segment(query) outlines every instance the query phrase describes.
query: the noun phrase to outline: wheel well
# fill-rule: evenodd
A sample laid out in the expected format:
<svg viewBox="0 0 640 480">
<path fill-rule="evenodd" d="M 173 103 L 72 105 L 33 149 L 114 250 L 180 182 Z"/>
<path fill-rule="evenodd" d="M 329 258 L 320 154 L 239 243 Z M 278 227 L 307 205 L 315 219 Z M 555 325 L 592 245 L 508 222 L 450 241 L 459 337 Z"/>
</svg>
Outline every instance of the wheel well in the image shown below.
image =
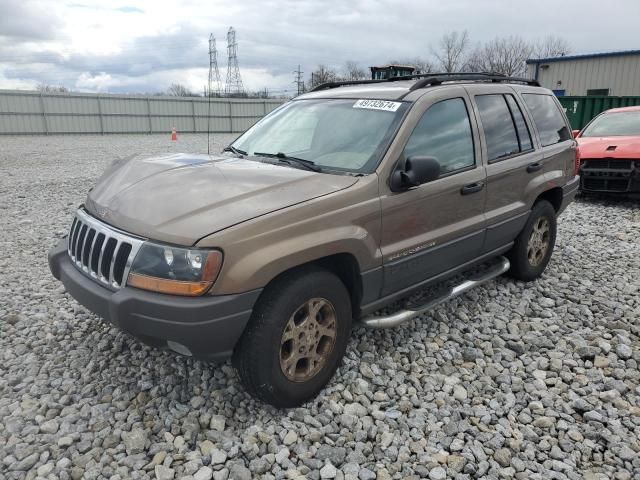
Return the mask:
<svg viewBox="0 0 640 480">
<path fill-rule="evenodd" d="M 542 200 L 546 200 L 551 203 L 557 213 L 561 206 L 563 197 L 563 193 L 561 187 L 556 187 L 551 189 L 544 192 L 537 197 L 536 202 Z"/>
<path fill-rule="evenodd" d="M 355 319 L 359 313 L 363 291 L 359 265 L 356 259 L 353 255 L 346 253 L 339 253 L 311 261 L 307 263 L 295 266 L 279 275 L 270 282 L 272 282 L 283 274 L 302 268 L 315 265 L 325 269 L 333 273 L 338 276 L 348 290 L 351 301 L 353 315 Z"/>
<path fill-rule="evenodd" d="M 352 309 L 354 317 L 359 313 L 363 290 L 359 264 L 353 255 L 346 253 L 340 253 L 320 259 L 312 263 L 317 264 L 330 271 L 339 277 L 345 285 L 351 298 Z"/>
</svg>

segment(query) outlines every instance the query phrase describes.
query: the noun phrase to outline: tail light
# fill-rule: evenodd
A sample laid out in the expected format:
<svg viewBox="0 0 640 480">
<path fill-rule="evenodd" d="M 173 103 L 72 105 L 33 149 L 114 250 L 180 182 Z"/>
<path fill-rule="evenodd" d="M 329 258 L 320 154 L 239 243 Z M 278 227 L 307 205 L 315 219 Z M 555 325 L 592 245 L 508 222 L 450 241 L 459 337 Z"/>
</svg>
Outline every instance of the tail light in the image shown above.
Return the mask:
<svg viewBox="0 0 640 480">
<path fill-rule="evenodd" d="M 579 147 L 575 147 L 575 154 L 574 171 L 574 175 L 578 175 L 580 170 L 580 166 L 581 160 Z"/>
</svg>

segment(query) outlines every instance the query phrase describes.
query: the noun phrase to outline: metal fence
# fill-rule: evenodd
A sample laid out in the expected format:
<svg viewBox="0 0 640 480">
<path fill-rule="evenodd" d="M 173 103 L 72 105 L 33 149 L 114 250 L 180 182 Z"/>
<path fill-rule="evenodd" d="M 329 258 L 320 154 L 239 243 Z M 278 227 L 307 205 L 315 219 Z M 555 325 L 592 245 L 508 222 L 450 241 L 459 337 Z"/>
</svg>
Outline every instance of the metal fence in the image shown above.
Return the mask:
<svg viewBox="0 0 640 480">
<path fill-rule="evenodd" d="M 206 97 L 183 97 L 66 93 L 44 93 L 32 91 L 0 90 L 0 134 L 25 134 L 130 133 L 167 133 L 174 127 L 180 132 L 206 132 L 209 124 L 210 131 L 218 133 L 234 133 L 244 131 L 258 120 L 281 104 L 284 100 L 268 99 L 250 99 L 212 98 L 210 105 Z"/>
</svg>

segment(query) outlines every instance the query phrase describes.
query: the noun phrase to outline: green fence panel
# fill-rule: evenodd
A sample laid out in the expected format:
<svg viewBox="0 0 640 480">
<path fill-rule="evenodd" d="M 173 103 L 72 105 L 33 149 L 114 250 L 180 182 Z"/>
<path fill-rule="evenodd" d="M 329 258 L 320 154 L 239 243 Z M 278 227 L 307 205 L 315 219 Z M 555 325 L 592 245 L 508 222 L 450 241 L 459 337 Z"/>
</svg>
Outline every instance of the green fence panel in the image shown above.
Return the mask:
<svg viewBox="0 0 640 480">
<path fill-rule="evenodd" d="M 573 129 L 581 129 L 592 119 L 600 113 L 611 108 L 615 108 L 640 105 L 640 96 L 623 96 L 619 97 L 611 96 L 566 96 L 558 98 L 565 111 Z"/>
</svg>

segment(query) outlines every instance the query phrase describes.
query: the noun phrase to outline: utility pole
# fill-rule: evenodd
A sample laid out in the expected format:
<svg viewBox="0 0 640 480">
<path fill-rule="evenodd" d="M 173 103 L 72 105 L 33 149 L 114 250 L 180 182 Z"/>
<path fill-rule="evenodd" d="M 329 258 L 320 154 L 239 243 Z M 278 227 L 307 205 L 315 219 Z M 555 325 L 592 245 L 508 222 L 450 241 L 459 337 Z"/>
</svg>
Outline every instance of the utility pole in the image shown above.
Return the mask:
<svg viewBox="0 0 640 480">
<path fill-rule="evenodd" d="M 210 33 L 209 42 L 209 66 L 208 89 L 208 96 L 212 96 L 219 97 L 221 94 L 221 81 L 217 61 L 217 56 L 216 41 L 214 36 Z"/>
<path fill-rule="evenodd" d="M 293 73 L 296 75 L 294 82 L 297 86 L 297 95 L 299 95 L 304 92 L 304 86 L 303 73 L 305 73 L 301 71 L 301 68 L 299 64 L 296 71 L 295 69 Z"/>
<path fill-rule="evenodd" d="M 236 33 L 232 26 L 230 27 L 227 36 L 228 63 L 225 90 L 225 96 L 244 96 L 246 95 L 240 73 L 237 56 L 237 50 Z"/>
</svg>

